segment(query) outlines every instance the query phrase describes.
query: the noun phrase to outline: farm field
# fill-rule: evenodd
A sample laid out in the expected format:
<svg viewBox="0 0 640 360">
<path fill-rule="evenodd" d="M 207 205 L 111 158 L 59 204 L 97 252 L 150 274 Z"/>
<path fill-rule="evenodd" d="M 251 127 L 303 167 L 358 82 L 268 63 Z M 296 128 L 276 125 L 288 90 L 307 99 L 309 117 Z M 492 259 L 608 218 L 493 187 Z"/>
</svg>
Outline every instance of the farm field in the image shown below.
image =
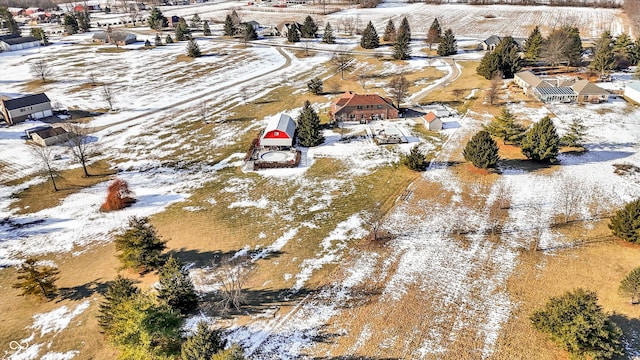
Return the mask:
<svg viewBox="0 0 640 360">
<path fill-rule="evenodd" d="M 37 198 L 19 196 L 46 183 L 21 135 L 40 121 L 0 128 L 0 220 L 0 309 L 0 355 L 7 359 L 114 359 L 117 351 L 102 338 L 95 316 L 106 285 L 120 273 L 137 281 L 140 287 L 152 290 L 158 275 L 119 271 L 112 238 L 132 216 L 149 216 L 173 255 L 186 262 L 201 299 L 199 312 L 186 320 L 185 331 L 191 331 L 199 319 L 214 324 L 251 359 L 552 359 L 567 356 L 529 325 L 528 316 L 550 297 L 579 286 L 596 291 L 605 310 L 616 314 L 628 356 L 640 356 L 638 309 L 616 294 L 618 281 L 637 265 L 640 248 L 615 241 L 605 225 L 612 210 L 640 195 L 638 174 L 615 175 L 614 164 L 640 165 L 640 110 L 618 99 L 599 105 L 546 105 L 522 100 L 522 94 L 509 93 L 506 80 L 498 106 L 489 106 L 483 93 L 488 84 L 474 74 L 480 52 L 463 52 L 452 59 L 430 59 L 421 55 L 426 47 L 419 38 L 412 43 L 415 57 L 405 62 L 357 55 L 355 69 L 341 80 L 330 64 L 331 53 L 291 48 L 281 39 L 260 40 L 245 46 L 239 42 L 199 36 L 198 42 L 205 56 L 193 60 L 184 56 L 184 42 L 145 50 L 140 43 L 119 48 L 90 44 L 90 33 L 56 39 L 46 48 L 0 54 L 0 93 L 45 92 L 58 107 L 68 109 L 92 129 L 97 147 L 95 175 L 127 180 L 138 202 L 118 212 L 100 212 L 109 180 L 76 186 L 74 172 L 65 173 L 69 192 L 42 210 Z M 272 117 L 283 111 L 295 118 L 307 99 L 326 121 L 330 103 L 342 90 L 387 94 L 386 82 L 398 72 L 413 80 L 411 103 L 445 101 L 454 111 L 441 132 L 426 131 L 420 118 L 408 117 L 369 125 L 356 124 L 324 131 L 325 143 L 303 151 L 299 168 L 245 171 L 243 159 L 250 142 Z M 381 28 L 391 15 L 395 20 L 406 14 L 419 35 L 436 15 L 440 22 L 466 38 L 479 39 L 495 33 L 525 36 L 536 23 L 548 29 L 563 21 L 580 22 L 585 37 L 624 30 L 618 10 L 565 8 L 405 4 L 389 3 L 375 9 L 351 9 L 317 18 L 337 23 L 342 16 L 356 16 Z M 576 116 L 589 128 L 586 154 L 561 153 L 559 165 L 535 167 L 502 143 L 499 174 L 475 171 L 462 157 L 463 145 L 505 105 L 524 123 L 533 123 L 550 114 L 562 134 Z M 16 276 L 14 265 L 32 254 L 61 269 L 60 298 L 47 302 L 21 297 L 11 286 Z M 245 258 L 253 269 L 247 283 L 247 303 L 243 310 L 222 317 L 212 303 L 220 286 L 215 280 L 216 265 L 226 256 Z M 417 144 L 431 162 L 426 172 L 416 173 L 399 164 L 400 157 Z M 377 146 L 369 136 L 378 126 L 393 126 L 408 140 L 406 144 Z M 44 84 L 29 77 L 29 62 L 47 58 L 55 71 Z M 335 93 L 311 95 L 305 83 L 315 76 L 338 87 Z M 196 11 L 220 18 L 229 9 L 227 4 L 179 9 L 186 17 Z M 58 168 L 79 170 L 64 146 L 55 146 Z M 314 43 L 314 49 L 355 48 L 358 37 L 339 34 L 338 46 Z M 372 241 L 369 235 L 372 219 L 381 214 L 386 241 Z M 106 83 L 115 90 L 114 111 L 110 111 L 99 90 Z M 570 190 L 584 194 L 568 215 L 563 201 Z M 364 89 L 354 74 L 366 65 L 374 78 Z M 147 28 L 138 28 L 139 39 L 155 37 Z M 453 88 L 464 90 L 462 100 L 452 97 Z M 275 14 L 262 14 L 261 22 L 275 21 Z M 497 201 L 508 201 L 509 208 L 496 210 Z"/>
</svg>

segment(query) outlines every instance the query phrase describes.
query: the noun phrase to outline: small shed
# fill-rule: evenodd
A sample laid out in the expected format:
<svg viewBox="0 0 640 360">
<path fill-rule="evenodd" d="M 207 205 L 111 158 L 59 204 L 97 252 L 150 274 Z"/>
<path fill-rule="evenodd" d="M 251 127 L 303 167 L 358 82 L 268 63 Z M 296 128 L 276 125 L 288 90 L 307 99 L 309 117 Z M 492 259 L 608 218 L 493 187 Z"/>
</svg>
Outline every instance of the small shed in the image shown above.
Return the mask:
<svg viewBox="0 0 640 360">
<path fill-rule="evenodd" d="M 624 94 L 625 97 L 633 101 L 638 104 L 640 104 L 640 81 L 633 81 L 628 83 L 625 87 Z"/>
<path fill-rule="evenodd" d="M 41 146 L 48 146 L 63 142 L 69 140 L 69 134 L 64 128 L 60 127 L 51 127 L 45 129 L 39 130 L 31 133 L 31 140 Z"/>
<path fill-rule="evenodd" d="M 425 127 L 429 130 L 433 131 L 437 131 L 442 130 L 443 126 L 442 120 L 432 111 L 431 111 L 424 115 L 423 118 L 425 123 Z"/>
<path fill-rule="evenodd" d="M 295 121 L 287 114 L 280 114 L 280 116 L 274 116 L 267 125 L 260 139 L 260 145 L 264 147 L 292 147 L 294 142 L 296 127 Z"/>
</svg>

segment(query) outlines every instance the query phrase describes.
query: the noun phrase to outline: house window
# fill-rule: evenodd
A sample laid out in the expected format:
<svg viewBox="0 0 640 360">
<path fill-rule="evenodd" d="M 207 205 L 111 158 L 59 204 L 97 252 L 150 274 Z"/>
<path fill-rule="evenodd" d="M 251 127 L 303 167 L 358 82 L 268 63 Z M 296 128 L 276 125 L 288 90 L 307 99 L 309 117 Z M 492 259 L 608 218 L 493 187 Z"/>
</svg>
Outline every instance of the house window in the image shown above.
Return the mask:
<svg viewBox="0 0 640 360">
<path fill-rule="evenodd" d="M 275 131 L 274 134 L 274 136 L 279 136 L 279 131 Z"/>
<path fill-rule="evenodd" d="M 358 111 L 359 110 L 362 109 L 362 106 L 357 106 Z"/>
</svg>

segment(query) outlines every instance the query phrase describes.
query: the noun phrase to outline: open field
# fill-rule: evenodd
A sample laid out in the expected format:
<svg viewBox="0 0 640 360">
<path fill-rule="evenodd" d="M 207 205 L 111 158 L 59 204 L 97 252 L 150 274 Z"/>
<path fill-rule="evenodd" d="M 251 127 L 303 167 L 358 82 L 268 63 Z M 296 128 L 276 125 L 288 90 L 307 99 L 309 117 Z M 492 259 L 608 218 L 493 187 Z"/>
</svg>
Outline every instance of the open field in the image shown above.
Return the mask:
<svg viewBox="0 0 640 360">
<path fill-rule="evenodd" d="M 144 50 L 133 44 L 113 53 L 110 47 L 88 44 L 89 35 L 76 35 L 42 49 L 0 54 L 3 92 L 44 91 L 61 106 L 82 111 L 95 111 L 106 108 L 98 87 L 89 83 L 88 72 L 96 71 L 97 82 L 110 84 L 116 91 L 115 111 L 96 115 L 88 122 L 100 148 L 95 165 L 128 182 L 138 201 L 131 208 L 106 214 L 99 211 L 109 181 L 74 184 L 73 191 L 44 197 L 46 179 L 38 173 L 20 135 L 35 122 L 0 129 L 0 169 L 8 174 L 0 186 L 0 219 L 11 219 L 0 223 L 0 300 L 0 350 L 7 359 L 114 359 L 115 351 L 100 334 L 95 317 L 103 290 L 119 271 L 112 239 L 131 216 L 148 216 L 168 245 L 168 251 L 187 263 L 201 299 L 199 315 L 188 318 L 187 329 L 202 318 L 223 329 L 228 340 L 240 344 L 250 359 L 349 358 L 380 359 L 551 359 L 566 356 L 529 325 L 528 315 L 548 298 L 580 285 L 598 292 L 603 306 L 624 329 L 627 353 L 640 354 L 638 310 L 616 294 L 617 283 L 636 264 L 640 249 L 613 240 L 605 226 L 612 210 L 639 195 L 639 178 L 613 174 L 613 163 L 639 164 L 640 113 L 619 100 L 599 105 L 541 105 L 503 87 L 497 107 L 486 102 L 486 82 L 474 74 L 479 52 L 462 53 L 453 59 L 426 59 L 420 40 L 414 41 L 414 58 L 405 62 L 357 54 L 356 69 L 341 80 L 328 63 L 331 54 L 283 47 L 283 39 L 269 39 L 247 46 L 226 40 L 203 38 L 197 40 L 207 56 L 183 62 L 184 43 Z M 410 142 L 400 145 L 375 146 L 368 125 L 349 124 L 343 129 L 325 129 L 323 145 L 304 150 L 300 168 L 244 172 L 241 161 L 250 143 L 271 116 L 284 111 L 296 117 L 304 100 L 310 100 L 326 122 L 329 103 L 337 94 L 310 95 L 304 83 L 315 76 L 344 90 L 387 94 L 386 81 L 401 72 L 413 82 L 411 103 L 444 102 L 461 113 L 447 119 L 447 129 L 437 133 L 424 130 L 420 119 L 406 118 L 383 122 L 398 129 Z M 500 110 L 505 105 L 526 125 L 550 113 L 562 135 L 575 115 L 581 117 L 589 128 L 586 154 L 561 154 L 559 165 L 541 166 L 524 160 L 516 147 L 502 145 L 499 172 L 478 171 L 464 162 L 461 152 L 465 142 Z M 505 15 L 478 25 L 468 18 L 469 30 L 481 34 L 503 31 L 510 10 L 521 26 L 532 20 L 521 7 L 466 7 L 459 5 L 388 4 L 378 9 L 351 10 L 326 16 L 330 19 L 358 15 L 382 25 L 390 15 L 410 14 L 419 34 L 436 12 L 452 23 L 466 10 L 473 17 L 504 10 Z M 30 254 L 59 265 L 61 296 L 50 303 L 19 297 L 12 285 L 15 264 Z M 220 286 L 212 279 L 223 256 L 245 256 L 253 267 L 243 311 L 221 317 L 212 302 Z M 535 18 L 551 25 L 571 10 L 584 24 L 586 32 L 598 33 L 607 24 L 617 24 L 617 10 L 603 10 L 599 16 L 577 9 L 529 7 L 546 13 Z M 398 164 L 400 157 L 416 144 L 433 161 L 425 173 L 415 173 Z M 39 85 L 28 77 L 28 62 L 41 57 L 50 58 L 55 71 L 49 84 Z M 384 241 L 370 241 L 370 220 L 383 213 Z M 68 174 L 80 171 L 61 145 L 54 150 L 63 157 L 55 164 Z M 562 201 L 572 186 L 584 193 L 569 215 Z M 122 272 L 147 290 L 157 281 L 157 274 L 140 275 Z M 355 75 L 366 66 L 372 80 L 364 88 Z M 354 48 L 358 38 L 344 35 L 338 46 Z M 17 352 L 8 345 L 13 340 L 27 345 Z M 454 65 L 461 72 L 445 86 Z M 498 199 L 507 199 L 509 208 L 496 209 Z M 338 48 L 313 41 L 315 48 L 329 50 Z M 198 7 L 188 6 L 179 11 L 189 14 Z"/>
</svg>

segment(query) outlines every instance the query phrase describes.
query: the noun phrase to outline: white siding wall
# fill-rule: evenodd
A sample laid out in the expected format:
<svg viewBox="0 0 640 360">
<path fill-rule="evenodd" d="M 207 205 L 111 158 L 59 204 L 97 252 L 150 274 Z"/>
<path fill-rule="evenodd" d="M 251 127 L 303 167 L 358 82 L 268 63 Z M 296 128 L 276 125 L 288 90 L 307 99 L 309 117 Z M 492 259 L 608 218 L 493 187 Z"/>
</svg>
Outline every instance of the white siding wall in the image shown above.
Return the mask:
<svg viewBox="0 0 640 360">
<path fill-rule="evenodd" d="M 627 86 L 625 89 L 624 95 L 635 102 L 640 104 L 640 91 L 638 91 Z"/>
</svg>

